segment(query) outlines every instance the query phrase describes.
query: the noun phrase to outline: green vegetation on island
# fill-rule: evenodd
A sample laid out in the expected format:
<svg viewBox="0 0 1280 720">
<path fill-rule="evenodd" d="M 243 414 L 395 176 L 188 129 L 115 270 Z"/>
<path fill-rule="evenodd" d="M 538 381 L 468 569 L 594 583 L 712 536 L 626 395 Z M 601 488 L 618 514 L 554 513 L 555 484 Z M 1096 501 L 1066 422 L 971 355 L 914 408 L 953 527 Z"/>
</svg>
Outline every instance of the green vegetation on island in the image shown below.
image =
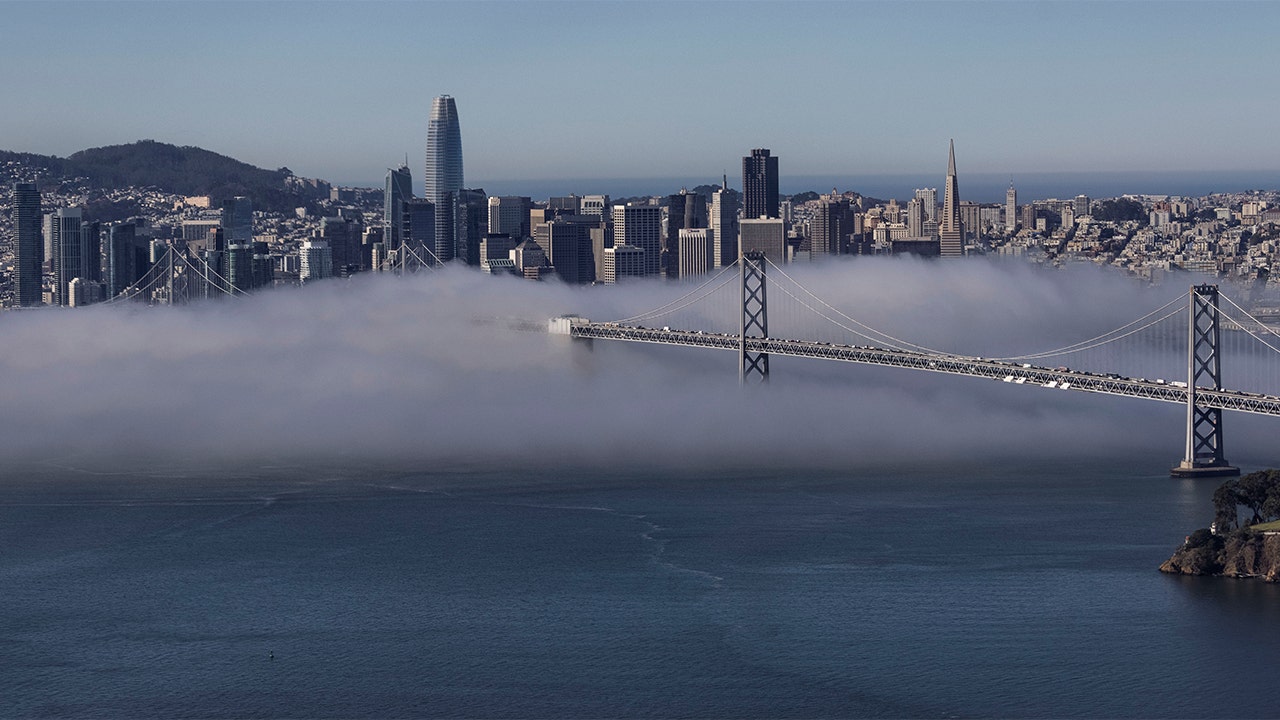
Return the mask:
<svg viewBox="0 0 1280 720">
<path fill-rule="evenodd" d="M 1216 575 L 1260 578 L 1270 582 L 1280 582 L 1280 470 L 1270 468 L 1227 481 L 1214 491 L 1214 523 L 1208 528 L 1198 529 L 1189 535 L 1182 546 L 1159 569 L 1164 572 L 1197 575 Z"/>
</svg>

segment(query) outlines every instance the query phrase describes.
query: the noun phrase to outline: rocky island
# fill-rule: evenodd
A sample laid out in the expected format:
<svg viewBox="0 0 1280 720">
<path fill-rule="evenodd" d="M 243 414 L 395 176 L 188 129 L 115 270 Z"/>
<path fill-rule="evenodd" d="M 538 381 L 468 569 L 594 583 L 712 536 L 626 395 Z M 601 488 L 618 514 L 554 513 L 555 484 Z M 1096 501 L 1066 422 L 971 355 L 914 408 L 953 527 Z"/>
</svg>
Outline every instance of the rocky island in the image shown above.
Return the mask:
<svg viewBox="0 0 1280 720">
<path fill-rule="evenodd" d="M 1170 559 L 1159 567 L 1162 572 L 1193 575 L 1217 575 L 1241 578 L 1259 578 L 1269 582 L 1280 582 L 1280 469 L 1255 472 L 1226 482 L 1216 490 L 1214 495 L 1215 517 L 1212 526 L 1194 531 Z M 1241 516 L 1249 516 L 1249 523 L 1240 523 Z"/>
</svg>

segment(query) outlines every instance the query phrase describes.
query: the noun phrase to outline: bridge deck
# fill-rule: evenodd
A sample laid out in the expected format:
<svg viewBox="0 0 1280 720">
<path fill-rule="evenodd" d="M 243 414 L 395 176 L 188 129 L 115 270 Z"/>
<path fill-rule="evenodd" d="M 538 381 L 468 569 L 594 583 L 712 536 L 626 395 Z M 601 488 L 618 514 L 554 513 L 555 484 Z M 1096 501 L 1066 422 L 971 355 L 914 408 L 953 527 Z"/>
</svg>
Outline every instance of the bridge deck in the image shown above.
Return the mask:
<svg viewBox="0 0 1280 720">
<path fill-rule="evenodd" d="M 864 346 L 837 345 L 810 341 L 747 337 L 747 350 L 751 352 L 906 368 L 924 371 L 988 378 L 1037 387 L 1098 393 L 1186 404 L 1188 388 L 1161 381 L 1129 378 L 1078 371 L 1054 369 L 980 358 L 929 354 Z M 653 343 L 737 351 L 741 343 L 739 335 L 637 327 L 606 323 L 579 323 L 568 328 L 571 337 Z M 1198 406 L 1280 417 L 1280 397 L 1236 391 L 1196 388 Z"/>
</svg>

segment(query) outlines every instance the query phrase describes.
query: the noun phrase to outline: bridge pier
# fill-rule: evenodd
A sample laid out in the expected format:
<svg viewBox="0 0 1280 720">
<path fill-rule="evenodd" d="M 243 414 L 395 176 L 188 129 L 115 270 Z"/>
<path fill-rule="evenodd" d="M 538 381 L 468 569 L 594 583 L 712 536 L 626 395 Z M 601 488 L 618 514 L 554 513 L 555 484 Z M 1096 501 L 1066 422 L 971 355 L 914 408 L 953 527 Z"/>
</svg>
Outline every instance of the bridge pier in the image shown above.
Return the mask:
<svg viewBox="0 0 1280 720">
<path fill-rule="evenodd" d="M 747 337 L 768 338 L 765 257 L 762 252 L 751 251 L 740 255 L 741 301 L 742 310 L 739 329 L 740 384 L 745 385 L 751 380 L 756 380 L 758 384 L 767 383 L 769 375 L 769 355 L 763 352 L 755 353 L 747 351 Z"/>
<path fill-rule="evenodd" d="M 1221 389 L 1219 306 L 1219 286 L 1206 284 L 1192 287 L 1190 291 L 1190 308 L 1188 345 L 1187 424 L 1185 456 L 1179 465 L 1171 469 L 1171 476 L 1178 478 L 1227 477 L 1240 475 L 1240 469 L 1230 465 L 1224 457 L 1223 444 L 1222 410 L 1218 408 L 1199 407 L 1196 402 L 1198 385 L 1214 390 Z"/>
</svg>

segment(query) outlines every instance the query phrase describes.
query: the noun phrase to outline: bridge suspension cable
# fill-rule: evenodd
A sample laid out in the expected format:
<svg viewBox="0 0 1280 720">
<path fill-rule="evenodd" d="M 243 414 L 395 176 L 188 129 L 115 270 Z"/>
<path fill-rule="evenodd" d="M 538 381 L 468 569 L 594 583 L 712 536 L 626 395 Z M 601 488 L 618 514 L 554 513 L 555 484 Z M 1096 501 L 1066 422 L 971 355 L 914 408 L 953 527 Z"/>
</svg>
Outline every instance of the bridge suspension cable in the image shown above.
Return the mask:
<svg viewBox="0 0 1280 720">
<path fill-rule="evenodd" d="M 958 357 L 956 354 L 919 345 L 897 338 L 867 325 L 844 313 L 810 291 L 770 260 L 766 260 L 773 270 L 788 280 L 808 296 L 846 320 L 879 337 L 873 337 L 843 324 L 827 315 L 788 291 L 779 284 L 775 285 L 785 293 L 821 317 L 841 328 L 873 343 L 887 343 L 897 349 L 909 349 L 926 353 L 951 357 Z"/>
<path fill-rule="evenodd" d="M 106 300 L 101 304 L 115 304 L 133 299 L 141 295 L 143 291 L 161 280 L 159 272 L 162 268 L 167 269 L 171 260 L 172 247 L 167 247 L 165 255 L 158 261 L 152 264 L 145 274 L 132 284 L 113 297 Z"/>
<path fill-rule="evenodd" d="M 1229 315 L 1223 313 L 1223 317 L 1230 323 L 1246 333 L 1263 345 L 1280 355 L 1280 349 L 1268 342 L 1257 334 L 1251 329 L 1233 318 Z M 1266 332 L 1274 336 L 1280 336 L 1273 330 L 1268 327 L 1242 307 L 1224 295 L 1219 295 L 1220 300 L 1224 300 L 1232 307 L 1254 322 L 1256 327 L 1262 328 Z"/>
<path fill-rule="evenodd" d="M 995 358 L 1002 360 L 1026 360 L 1051 358 L 1100 347 L 1134 335 L 1180 314 L 1186 310 L 1181 295 L 1161 307 L 1125 325 L 1089 339 L 1048 351 L 1023 355 Z M 1174 305 L 1178 306 L 1164 315 L 1143 325 L 1118 335 L 1127 329 Z"/>
<path fill-rule="evenodd" d="M 651 319 L 679 311 L 703 299 L 738 277 L 729 270 L 737 267 L 739 260 L 732 264 L 722 267 L 720 271 L 685 294 L 664 305 L 641 314 L 613 321 L 620 324 L 626 324 Z"/>
</svg>

